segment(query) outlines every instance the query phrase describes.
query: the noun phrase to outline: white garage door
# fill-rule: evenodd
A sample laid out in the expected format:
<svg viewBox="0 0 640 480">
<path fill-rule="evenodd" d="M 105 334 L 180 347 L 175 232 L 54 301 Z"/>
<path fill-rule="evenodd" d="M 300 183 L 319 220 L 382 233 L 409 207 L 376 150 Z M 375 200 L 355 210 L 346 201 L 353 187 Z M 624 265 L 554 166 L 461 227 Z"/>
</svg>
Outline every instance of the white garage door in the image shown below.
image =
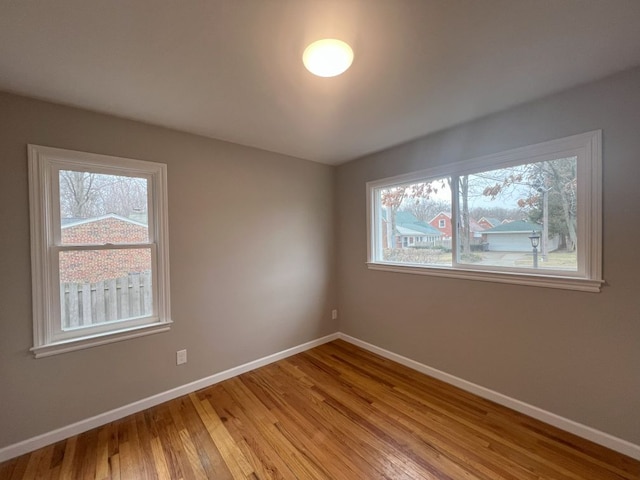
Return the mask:
<svg viewBox="0 0 640 480">
<path fill-rule="evenodd" d="M 489 244 L 489 251 L 501 251 L 524 252 L 530 252 L 532 248 L 530 240 L 527 236 L 531 234 L 524 234 L 507 233 L 503 234 L 495 234 L 487 235 Z"/>
</svg>

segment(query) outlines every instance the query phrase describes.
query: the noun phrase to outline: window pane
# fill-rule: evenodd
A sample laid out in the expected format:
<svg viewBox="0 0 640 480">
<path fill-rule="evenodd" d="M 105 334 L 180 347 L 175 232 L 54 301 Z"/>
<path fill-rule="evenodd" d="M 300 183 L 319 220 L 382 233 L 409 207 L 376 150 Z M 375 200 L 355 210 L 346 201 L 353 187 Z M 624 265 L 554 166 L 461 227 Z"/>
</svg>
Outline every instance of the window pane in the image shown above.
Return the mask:
<svg viewBox="0 0 640 480">
<path fill-rule="evenodd" d="M 60 271 L 60 290 L 62 329 L 64 330 L 152 315 L 153 311 L 153 296 L 151 266 L 151 250 L 147 248 L 130 249 L 67 251 L 59 253 Z"/>
<path fill-rule="evenodd" d="M 452 242 L 450 178 L 440 178 L 427 181 L 388 188 L 377 189 L 375 194 L 379 213 L 377 217 L 378 249 L 377 256 L 380 260 L 399 263 L 452 266 L 451 246 Z"/>
<path fill-rule="evenodd" d="M 459 199 L 460 217 L 458 262 L 468 264 L 533 269 L 545 269 L 577 271 L 577 157 L 571 157 L 495 170 L 459 177 Z"/>
<path fill-rule="evenodd" d="M 148 223 L 148 212 L 147 179 L 141 178 L 76 171 L 59 170 L 60 200 L 61 238 L 62 244 L 103 244 L 144 243 L 149 242 Z"/>
</svg>

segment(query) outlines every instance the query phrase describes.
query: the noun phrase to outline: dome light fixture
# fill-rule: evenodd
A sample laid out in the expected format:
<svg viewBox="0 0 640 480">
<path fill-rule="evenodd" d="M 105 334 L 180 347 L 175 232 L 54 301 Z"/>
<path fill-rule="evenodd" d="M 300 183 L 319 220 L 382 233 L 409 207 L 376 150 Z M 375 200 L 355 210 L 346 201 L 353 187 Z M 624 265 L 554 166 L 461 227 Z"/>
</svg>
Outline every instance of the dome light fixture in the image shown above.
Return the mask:
<svg viewBox="0 0 640 480">
<path fill-rule="evenodd" d="M 308 70 L 315 75 L 322 77 L 331 77 L 339 75 L 346 71 L 351 66 L 353 59 L 353 51 L 349 45 L 341 40 L 333 39 L 323 39 L 311 43 L 305 50 L 303 54 L 303 63 Z"/>
</svg>

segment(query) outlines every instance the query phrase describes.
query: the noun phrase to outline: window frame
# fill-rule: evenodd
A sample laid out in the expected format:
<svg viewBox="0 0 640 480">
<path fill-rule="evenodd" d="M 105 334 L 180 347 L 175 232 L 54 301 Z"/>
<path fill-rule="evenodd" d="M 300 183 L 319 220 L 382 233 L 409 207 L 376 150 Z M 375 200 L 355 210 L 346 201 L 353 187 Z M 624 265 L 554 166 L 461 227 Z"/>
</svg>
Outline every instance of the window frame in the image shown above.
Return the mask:
<svg viewBox="0 0 640 480">
<path fill-rule="evenodd" d="M 30 208 L 33 321 L 33 346 L 30 350 L 38 358 L 67 352 L 169 330 L 172 323 L 170 315 L 168 220 L 167 176 L 165 164 L 29 144 L 28 158 Z M 150 249 L 153 296 L 151 315 L 64 331 L 62 327 L 60 303 L 59 253 L 65 251 L 137 249 Z M 148 225 L 148 243 L 99 244 L 63 244 L 61 237 L 59 170 L 70 170 L 147 179 Z"/>
<path fill-rule="evenodd" d="M 367 229 L 367 265 L 369 269 L 405 273 L 476 280 L 593 292 L 599 292 L 603 283 L 602 274 L 602 130 L 598 130 L 462 161 L 434 167 L 419 171 L 367 182 L 366 187 Z M 551 160 L 572 156 L 577 157 L 578 207 L 577 219 L 578 237 L 578 270 L 574 272 L 546 270 L 533 272 L 529 269 L 477 266 L 466 263 L 458 263 L 456 256 L 458 250 L 459 210 L 458 177 L 512 166 Z M 379 205 L 376 199 L 376 190 L 436 179 L 445 177 L 456 178 L 451 182 L 452 238 L 452 248 L 453 254 L 451 266 L 411 264 L 384 261 L 378 258 L 380 236 L 376 222 L 380 216 Z"/>
</svg>

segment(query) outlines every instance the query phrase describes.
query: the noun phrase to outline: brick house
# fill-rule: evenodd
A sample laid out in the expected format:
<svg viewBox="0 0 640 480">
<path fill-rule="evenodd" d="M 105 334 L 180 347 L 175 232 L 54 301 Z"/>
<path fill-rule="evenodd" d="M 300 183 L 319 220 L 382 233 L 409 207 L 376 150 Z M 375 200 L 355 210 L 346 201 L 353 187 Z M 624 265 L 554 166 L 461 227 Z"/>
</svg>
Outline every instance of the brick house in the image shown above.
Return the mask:
<svg viewBox="0 0 640 480">
<path fill-rule="evenodd" d="M 441 212 L 428 222 L 429 224 L 438 230 L 443 234 L 445 239 L 448 239 L 452 237 L 452 227 L 451 214 L 443 212 Z"/>
<path fill-rule="evenodd" d="M 440 231 L 443 235 L 445 239 L 451 239 L 453 227 L 452 221 L 450 213 L 441 212 L 428 222 L 430 225 Z M 471 244 L 478 244 L 482 243 L 482 232 L 487 228 L 480 221 L 476 221 L 470 217 L 469 222 L 470 231 L 469 233 Z"/>
<path fill-rule="evenodd" d="M 503 222 L 495 218 L 489 217 L 485 217 L 483 216 L 477 221 L 478 225 L 482 227 L 484 229 L 490 229 L 499 225 Z"/>
<path fill-rule="evenodd" d="M 96 250 L 64 252 L 60 254 L 60 282 L 65 283 L 93 283 L 105 280 L 125 277 L 130 273 L 141 273 L 149 270 L 151 264 L 150 259 L 150 251 L 147 247 L 138 249 L 121 249 L 94 251 Z M 62 219 L 61 238 L 63 244 L 95 245 L 133 243 L 148 243 L 148 225 L 114 214 L 108 214 L 103 216 L 86 219 Z"/>
</svg>

